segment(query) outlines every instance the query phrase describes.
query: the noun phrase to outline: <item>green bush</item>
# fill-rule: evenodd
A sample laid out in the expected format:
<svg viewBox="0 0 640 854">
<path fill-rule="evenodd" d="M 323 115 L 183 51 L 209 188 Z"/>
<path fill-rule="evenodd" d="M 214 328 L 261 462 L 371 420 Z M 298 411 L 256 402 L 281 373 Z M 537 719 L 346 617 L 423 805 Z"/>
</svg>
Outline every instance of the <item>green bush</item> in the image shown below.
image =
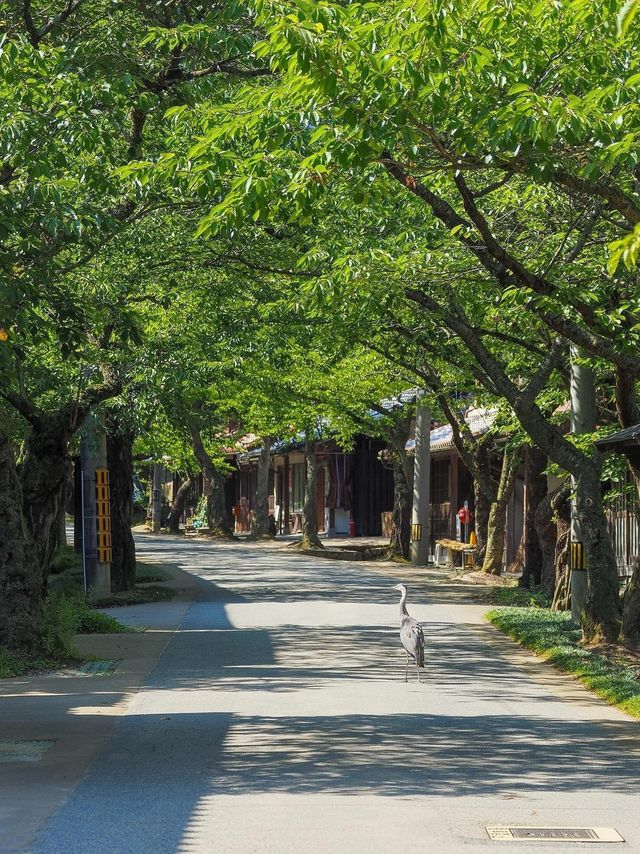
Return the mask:
<svg viewBox="0 0 640 854">
<path fill-rule="evenodd" d="M 71 656 L 73 652 L 72 641 L 73 635 L 83 633 L 112 633 L 129 632 L 130 628 L 111 617 L 93 609 L 89 604 L 83 594 L 71 594 L 61 591 L 53 591 L 47 598 L 45 606 L 45 623 L 44 648 L 49 654 Z"/>
</svg>

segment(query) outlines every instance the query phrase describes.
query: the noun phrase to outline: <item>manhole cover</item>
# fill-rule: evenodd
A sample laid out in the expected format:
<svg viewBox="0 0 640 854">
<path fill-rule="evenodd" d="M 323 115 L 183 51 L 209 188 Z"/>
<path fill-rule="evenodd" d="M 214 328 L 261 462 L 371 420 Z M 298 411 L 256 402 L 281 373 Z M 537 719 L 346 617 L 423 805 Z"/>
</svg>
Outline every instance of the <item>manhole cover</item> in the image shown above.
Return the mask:
<svg viewBox="0 0 640 854">
<path fill-rule="evenodd" d="M 486 829 L 490 839 L 497 841 L 511 841 L 520 840 L 539 841 L 552 840 L 570 842 L 621 842 L 625 840 L 612 828 L 568 828 L 546 827 L 517 827 L 487 826 Z"/>
<path fill-rule="evenodd" d="M 39 761 L 54 742 L 53 740 L 0 740 L 0 762 L 32 762 Z"/>
</svg>

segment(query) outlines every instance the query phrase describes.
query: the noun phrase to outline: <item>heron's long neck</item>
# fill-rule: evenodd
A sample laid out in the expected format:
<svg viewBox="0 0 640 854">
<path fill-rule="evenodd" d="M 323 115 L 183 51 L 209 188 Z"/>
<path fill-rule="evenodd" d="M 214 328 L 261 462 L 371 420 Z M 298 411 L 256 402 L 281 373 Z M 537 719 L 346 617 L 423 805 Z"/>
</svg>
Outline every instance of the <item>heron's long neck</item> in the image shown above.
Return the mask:
<svg viewBox="0 0 640 854">
<path fill-rule="evenodd" d="M 406 607 L 407 591 L 405 590 L 401 592 L 400 609 L 400 616 L 408 615 Z"/>
</svg>

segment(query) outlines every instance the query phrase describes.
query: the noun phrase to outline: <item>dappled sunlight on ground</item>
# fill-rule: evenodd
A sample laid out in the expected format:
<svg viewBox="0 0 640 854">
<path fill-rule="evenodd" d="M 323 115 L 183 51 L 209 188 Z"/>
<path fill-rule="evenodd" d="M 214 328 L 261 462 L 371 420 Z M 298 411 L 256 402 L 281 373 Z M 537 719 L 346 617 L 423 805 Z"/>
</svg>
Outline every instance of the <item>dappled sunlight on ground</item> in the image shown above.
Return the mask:
<svg viewBox="0 0 640 854">
<path fill-rule="evenodd" d="M 315 560 L 273 548 L 253 549 L 246 543 L 219 544 L 143 537 L 141 544 L 144 558 L 173 564 L 197 576 L 189 594 L 195 600 L 91 770 L 42 837 L 37 852 L 94 852 L 108 838 L 113 851 L 160 852 L 323 852 L 348 850 L 385 853 L 395 847 L 397 822 L 428 838 L 439 852 L 452 844 L 485 851 L 484 815 L 526 818 L 532 810 L 552 810 L 560 798 L 571 813 L 596 807 L 609 792 L 618 799 L 640 795 L 640 745 L 636 723 L 591 702 L 585 692 L 568 695 L 522 667 L 494 639 L 495 631 L 482 623 L 482 606 L 464 604 L 466 594 L 436 574 L 427 584 L 413 567 Z M 414 666 L 405 685 L 405 657 L 399 641 L 398 593 L 391 588 L 401 578 L 409 584 L 409 610 L 424 623 L 426 651 L 423 683 L 418 683 Z M 134 621 L 144 620 L 144 606 L 136 610 Z M 81 704 L 69 710 L 76 716 L 86 713 Z M 92 823 L 82 822 L 90 809 Z"/>
</svg>

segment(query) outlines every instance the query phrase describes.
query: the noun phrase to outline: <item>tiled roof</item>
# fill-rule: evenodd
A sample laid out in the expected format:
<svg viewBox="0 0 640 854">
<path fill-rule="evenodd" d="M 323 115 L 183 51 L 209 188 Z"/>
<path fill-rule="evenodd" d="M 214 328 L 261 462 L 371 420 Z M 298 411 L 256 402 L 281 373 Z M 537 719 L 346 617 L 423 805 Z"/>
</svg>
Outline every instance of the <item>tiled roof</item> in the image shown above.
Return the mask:
<svg viewBox="0 0 640 854">
<path fill-rule="evenodd" d="M 497 409 L 481 408 L 472 408 L 468 409 L 465 415 L 465 420 L 474 436 L 482 435 L 487 432 L 493 423 L 497 413 Z M 450 425 L 447 424 L 436 428 L 430 432 L 430 446 L 432 451 L 443 450 L 454 447 L 453 438 L 453 431 Z M 406 446 L 407 450 L 413 450 L 415 447 L 415 439 L 410 439 Z"/>
</svg>

